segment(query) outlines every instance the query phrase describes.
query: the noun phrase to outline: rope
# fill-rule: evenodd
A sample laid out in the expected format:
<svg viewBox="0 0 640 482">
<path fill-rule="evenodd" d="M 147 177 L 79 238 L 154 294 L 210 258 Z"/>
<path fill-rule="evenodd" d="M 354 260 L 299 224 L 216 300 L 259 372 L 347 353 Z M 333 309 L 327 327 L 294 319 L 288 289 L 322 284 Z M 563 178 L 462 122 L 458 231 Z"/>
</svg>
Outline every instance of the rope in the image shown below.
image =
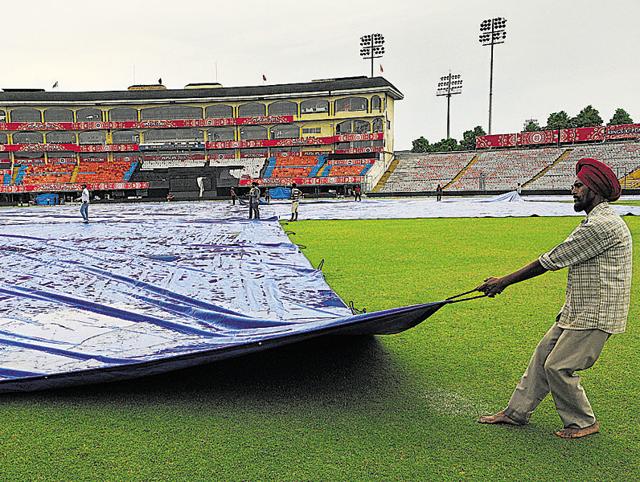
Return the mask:
<svg viewBox="0 0 640 482">
<path fill-rule="evenodd" d="M 456 300 L 456 298 L 459 298 L 468 295 L 477 291 L 478 290 L 474 289 L 469 291 L 455 295 L 444 300 L 448 303 L 454 303 L 472 300 L 482 298 L 487 296 L 486 294 L 478 295 L 466 298 L 464 298 Z"/>
<path fill-rule="evenodd" d="M 355 308 L 354 303 L 355 302 L 351 301 L 350 300 L 349 305 L 348 305 L 353 315 L 367 313 L 366 307 L 361 310 L 357 310 L 359 309 Z"/>
</svg>

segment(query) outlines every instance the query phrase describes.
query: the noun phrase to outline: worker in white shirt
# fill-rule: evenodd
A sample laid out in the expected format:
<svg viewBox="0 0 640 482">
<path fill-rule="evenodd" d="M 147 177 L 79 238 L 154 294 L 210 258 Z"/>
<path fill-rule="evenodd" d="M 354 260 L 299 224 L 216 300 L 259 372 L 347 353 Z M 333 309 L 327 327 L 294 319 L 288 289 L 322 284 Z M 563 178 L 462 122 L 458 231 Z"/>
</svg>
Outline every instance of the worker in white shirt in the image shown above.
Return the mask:
<svg viewBox="0 0 640 482">
<path fill-rule="evenodd" d="M 82 216 L 85 224 L 89 222 L 89 213 L 88 215 L 89 206 L 90 194 L 86 184 L 84 184 L 81 196 L 81 205 L 80 212 Z"/>
</svg>

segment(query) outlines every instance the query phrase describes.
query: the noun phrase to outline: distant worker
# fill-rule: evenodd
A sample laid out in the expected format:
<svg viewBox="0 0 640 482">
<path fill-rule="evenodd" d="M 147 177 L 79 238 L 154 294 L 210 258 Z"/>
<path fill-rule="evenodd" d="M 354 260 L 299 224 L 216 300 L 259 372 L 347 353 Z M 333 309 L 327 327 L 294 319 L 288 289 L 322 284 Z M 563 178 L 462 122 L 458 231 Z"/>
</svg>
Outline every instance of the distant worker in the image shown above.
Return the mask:
<svg viewBox="0 0 640 482">
<path fill-rule="evenodd" d="M 362 200 L 361 195 L 361 189 L 360 185 L 356 185 L 354 188 L 353 192 L 354 194 L 354 201 L 360 201 Z"/>
<path fill-rule="evenodd" d="M 237 194 L 234 187 L 231 187 L 230 190 L 230 196 L 232 201 L 232 205 L 235 205 L 236 203 L 237 198 Z"/>
<path fill-rule="evenodd" d="M 442 187 L 440 183 L 439 182 L 436 188 L 436 194 L 437 202 L 441 201 L 442 199 L 443 188 Z"/>
<path fill-rule="evenodd" d="M 518 195 L 521 195 L 522 191 L 522 188 L 521 183 L 518 183 L 517 186 L 516 191 Z"/>
<path fill-rule="evenodd" d="M 290 221 L 297 221 L 298 217 L 299 201 L 302 196 L 301 190 L 297 188 L 297 184 L 294 182 L 291 186 L 291 199 L 292 203 L 291 208 L 291 217 Z"/>
<path fill-rule="evenodd" d="M 594 159 L 582 158 L 576 165 L 576 179 L 571 189 L 575 212 L 585 211 L 587 216 L 562 243 L 519 270 L 505 276 L 488 278 L 477 289 L 492 298 L 510 285 L 538 276 L 549 271 L 569 267 L 565 302 L 554 323 L 539 343 L 506 408 L 493 415 L 479 417 L 479 423 L 525 425 L 540 402 L 551 392 L 557 411 L 565 426 L 554 434 L 564 439 L 574 439 L 597 433 L 600 427 L 576 372 L 590 368 L 597 361 L 608 337 L 625 331 L 629 308 L 632 273 L 632 240 L 629 228 L 608 202 L 620 198 L 621 186 L 615 174 L 607 165 Z"/>
<path fill-rule="evenodd" d="M 205 189 L 204 180 L 206 179 L 203 177 L 197 177 L 196 181 L 199 188 L 199 197 L 203 197 L 203 196 Z"/>
<path fill-rule="evenodd" d="M 267 204 L 270 204 L 271 198 L 271 196 L 269 188 L 266 188 L 265 191 L 265 195 L 264 197 Z"/>
<path fill-rule="evenodd" d="M 90 194 L 86 184 L 83 184 L 82 187 L 83 189 L 81 195 L 81 203 L 80 212 L 82 216 L 85 223 L 89 223 L 89 210 Z"/>
<path fill-rule="evenodd" d="M 257 182 L 254 181 L 251 188 L 249 192 L 249 219 L 260 219 L 259 208 L 260 189 L 258 186 Z"/>
</svg>

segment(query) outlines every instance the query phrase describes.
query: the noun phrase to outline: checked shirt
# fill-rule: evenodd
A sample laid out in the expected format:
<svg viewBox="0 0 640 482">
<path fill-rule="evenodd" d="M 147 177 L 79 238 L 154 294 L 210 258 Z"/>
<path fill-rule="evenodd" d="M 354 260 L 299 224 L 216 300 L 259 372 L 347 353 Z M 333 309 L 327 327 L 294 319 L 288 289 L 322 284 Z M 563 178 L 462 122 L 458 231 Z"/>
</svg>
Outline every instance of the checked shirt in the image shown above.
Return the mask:
<svg viewBox="0 0 640 482">
<path fill-rule="evenodd" d="M 540 256 L 539 260 L 543 267 L 549 270 L 557 270 L 569 266 L 565 303 L 558 316 L 557 323 L 560 328 L 577 330 L 598 329 L 612 334 L 625 332 L 629 307 L 632 272 L 632 239 L 629 229 L 622 219 L 608 203 L 604 202 L 595 207 L 569 236 L 566 240 L 548 252 Z"/>
</svg>

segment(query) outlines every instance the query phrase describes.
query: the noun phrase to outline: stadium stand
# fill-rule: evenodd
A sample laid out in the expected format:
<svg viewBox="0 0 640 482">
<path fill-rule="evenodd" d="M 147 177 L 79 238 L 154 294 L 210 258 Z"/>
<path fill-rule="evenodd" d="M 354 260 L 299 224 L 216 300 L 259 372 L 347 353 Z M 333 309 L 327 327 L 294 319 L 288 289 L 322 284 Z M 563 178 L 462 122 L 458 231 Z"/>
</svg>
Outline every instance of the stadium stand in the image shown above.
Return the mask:
<svg viewBox="0 0 640 482">
<path fill-rule="evenodd" d="M 51 160 L 47 163 L 37 164 L 32 164 L 25 166 L 24 176 L 19 183 L 16 178 L 16 184 L 33 185 L 39 185 L 53 183 L 66 183 L 71 182 L 71 178 L 76 165 L 74 159 L 72 164 L 58 160 Z"/>
<path fill-rule="evenodd" d="M 78 166 L 78 174 L 74 182 L 81 183 L 121 182 L 129 181 L 133 172 L 138 164 L 138 160 L 121 160 L 107 161 L 97 158 L 100 160 L 93 160 L 89 159 L 81 160 Z"/>
<path fill-rule="evenodd" d="M 488 191 L 515 190 L 518 183 L 523 184 L 528 181 L 545 168 L 553 163 L 562 153 L 564 149 L 552 148 L 542 148 L 540 149 L 527 149 L 483 152 L 478 157 L 464 172 L 455 180 L 445 189 L 455 191 L 477 190 Z"/>
<path fill-rule="evenodd" d="M 375 162 L 373 159 L 364 159 L 360 160 L 355 160 L 348 164 L 342 164 L 328 165 L 322 176 L 364 176 Z"/>
<path fill-rule="evenodd" d="M 471 151 L 461 153 L 430 154 L 420 153 L 398 153 L 396 158 L 399 162 L 380 191 L 385 192 L 410 192 L 433 191 L 439 183 L 443 186 L 451 181 L 471 160 L 475 156 Z"/>
<path fill-rule="evenodd" d="M 3 182 L 1 183 L 4 185 L 11 185 L 12 171 L 11 169 L 0 169 L 0 174 L 2 177 Z"/>
<path fill-rule="evenodd" d="M 602 161 L 609 165 L 620 179 L 624 179 L 627 175 L 640 168 L 640 143 L 608 143 L 604 144 L 583 145 L 575 148 L 560 162 L 555 165 L 541 177 L 527 184 L 526 189 L 548 190 L 553 189 L 567 189 L 573 182 L 575 178 L 575 166 L 577 161 L 582 158 L 594 158 Z"/>
<path fill-rule="evenodd" d="M 275 178 L 282 179 L 287 178 L 316 177 L 326 160 L 325 156 L 297 156 L 279 155 L 268 159 L 268 164 L 262 178 Z"/>
</svg>

